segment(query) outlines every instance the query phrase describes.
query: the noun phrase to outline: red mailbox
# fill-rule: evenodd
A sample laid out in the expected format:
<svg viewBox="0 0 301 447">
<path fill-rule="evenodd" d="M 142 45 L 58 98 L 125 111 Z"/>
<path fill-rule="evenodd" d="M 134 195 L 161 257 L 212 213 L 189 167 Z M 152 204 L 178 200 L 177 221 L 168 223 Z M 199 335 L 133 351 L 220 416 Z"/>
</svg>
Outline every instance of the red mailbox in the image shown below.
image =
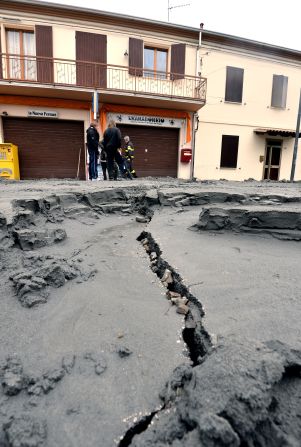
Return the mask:
<svg viewBox="0 0 301 447">
<path fill-rule="evenodd" d="M 181 149 L 181 162 L 184 163 L 189 163 L 191 161 L 192 155 L 192 149 L 188 148 L 183 148 L 185 149 Z"/>
</svg>

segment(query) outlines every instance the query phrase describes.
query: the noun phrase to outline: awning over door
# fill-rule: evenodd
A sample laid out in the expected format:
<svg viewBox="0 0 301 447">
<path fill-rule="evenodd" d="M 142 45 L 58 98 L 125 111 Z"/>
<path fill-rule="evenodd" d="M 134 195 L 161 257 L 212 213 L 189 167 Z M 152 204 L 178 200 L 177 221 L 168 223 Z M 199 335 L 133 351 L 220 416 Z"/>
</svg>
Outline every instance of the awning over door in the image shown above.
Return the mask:
<svg viewBox="0 0 301 447">
<path fill-rule="evenodd" d="M 294 130 L 285 129 L 265 128 L 256 128 L 258 129 L 254 129 L 254 132 L 259 135 L 263 135 L 266 134 L 270 136 L 274 136 L 289 137 L 295 138 L 296 134 L 296 131 Z M 301 136 L 301 132 L 299 135 L 299 139 Z"/>
</svg>

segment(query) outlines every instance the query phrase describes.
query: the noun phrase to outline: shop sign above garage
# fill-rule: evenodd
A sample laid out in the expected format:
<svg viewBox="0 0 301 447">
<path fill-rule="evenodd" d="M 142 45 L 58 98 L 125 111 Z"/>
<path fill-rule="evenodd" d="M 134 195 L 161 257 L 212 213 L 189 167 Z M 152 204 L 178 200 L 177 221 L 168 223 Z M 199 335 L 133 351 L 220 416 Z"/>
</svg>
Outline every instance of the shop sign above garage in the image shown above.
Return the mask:
<svg viewBox="0 0 301 447">
<path fill-rule="evenodd" d="M 36 110 L 35 110 L 28 110 L 28 117 L 46 118 L 58 118 L 58 113 L 55 111 Z"/>
<path fill-rule="evenodd" d="M 127 114 L 110 113 L 106 116 L 108 120 L 112 119 L 118 124 L 124 124 L 143 125 L 165 127 L 181 128 L 185 120 L 179 119 L 162 117 L 158 116 L 135 115 Z"/>
</svg>

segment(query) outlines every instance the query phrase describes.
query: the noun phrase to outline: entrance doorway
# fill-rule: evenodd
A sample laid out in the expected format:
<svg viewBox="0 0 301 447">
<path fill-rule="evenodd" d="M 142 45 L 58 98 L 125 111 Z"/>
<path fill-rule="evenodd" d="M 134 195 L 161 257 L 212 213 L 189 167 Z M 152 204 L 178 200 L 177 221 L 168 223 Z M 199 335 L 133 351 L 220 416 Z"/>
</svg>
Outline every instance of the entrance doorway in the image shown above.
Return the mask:
<svg viewBox="0 0 301 447">
<path fill-rule="evenodd" d="M 122 144 L 123 142 L 123 136 L 129 135 L 134 147 L 134 167 L 138 177 L 145 177 L 149 176 L 158 177 L 163 177 L 168 176 L 173 177 L 177 177 L 178 165 L 179 137 L 179 128 L 168 128 L 148 126 L 116 124 L 122 133 Z"/>
<path fill-rule="evenodd" d="M 281 160 L 282 141 L 272 140 L 267 140 L 265 156 L 264 168 L 263 179 L 273 180 L 277 181 L 279 180 L 279 176 Z"/>
</svg>

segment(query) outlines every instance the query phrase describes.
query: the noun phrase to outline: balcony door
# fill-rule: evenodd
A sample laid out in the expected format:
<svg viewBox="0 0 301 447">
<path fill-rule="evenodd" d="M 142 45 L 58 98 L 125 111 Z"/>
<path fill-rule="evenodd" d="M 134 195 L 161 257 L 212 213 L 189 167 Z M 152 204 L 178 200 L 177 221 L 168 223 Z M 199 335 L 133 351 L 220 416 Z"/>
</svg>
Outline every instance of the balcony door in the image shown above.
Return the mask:
<svg viewBox="0 0 301 447">
<path fill-rule="evenodd" d="M 36 49 L 34 32 L 10 29 L 6 31 L 7 49 L 8 56 L 7 59 L 7 76 L 9 79 L 30 80 L 36 80 L 37 76 L 36 57 Z"/>
<path fill-rule="evenodd" d="M 149 47 L 144 47 L 144 76 L 153 78 L 162 79 L 167 79 L 167 50 L 153 48 Z"/>
<path fill-rule="evenodd" d="M 279 180 L 280 166 L 281 160 L 282 142 L 278 141 L 268 140 L 267 142 L 265 156 L 264 171 L 263 178 L 267 180 L 272 180 L 276 181 Z"/>
</svg>

